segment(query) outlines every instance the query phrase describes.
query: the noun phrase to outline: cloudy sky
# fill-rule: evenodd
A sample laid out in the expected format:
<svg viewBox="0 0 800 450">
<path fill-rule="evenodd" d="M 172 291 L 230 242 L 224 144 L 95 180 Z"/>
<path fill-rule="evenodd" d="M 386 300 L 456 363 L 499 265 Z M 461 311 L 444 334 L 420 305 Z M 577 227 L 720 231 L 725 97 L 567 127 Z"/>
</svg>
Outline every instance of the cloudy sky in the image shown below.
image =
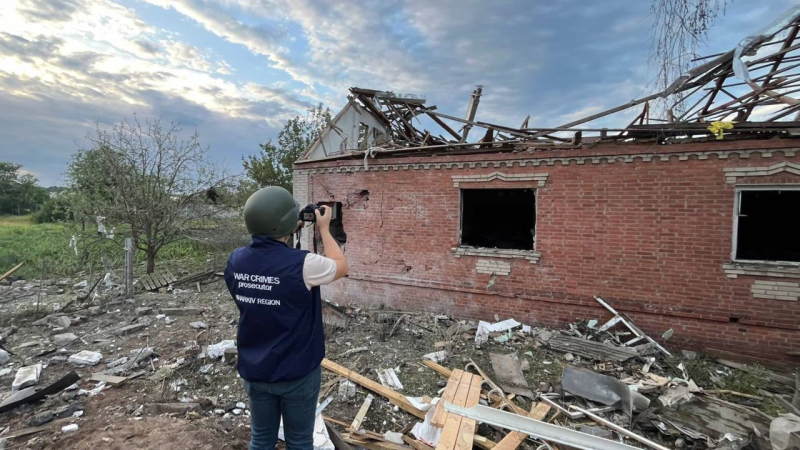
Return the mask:
<svg viewBox="0 0 800 450">
<path fill-rule="evenodd" d="M 104 127 L 125 118 L 155 116 L 199 132 L 213 159 L 235 173 L 241 170 L 241 155 L 258 152 L 258 144 L 274 136 L 286 119 L 303 112 L 310 105 L 322 102 L 335 112 L 346 103 L 347 87 L 358 86 L 424 95 L 442 111 L 463 116 L 469 94 L 477 83 L 485 86 L 477 119 L 517 126 L 530 113 L 532 125 L 554 126 L 649 93 L 654 72 L 647 67 L 650 29 L 649 0 L 518 0 L 514 1 L 424 0 L 387 1 L 321 0 L 0 0 L 0 159 L 20 163 L 46 185 L 61 184 L 66 161 L 97 123 Z M 730 1 L 725 16 L 718 21 L 702 54 L 731 49 L 742 37 L 763 27 L 795 2 L 790 0 Z"/>
</svg>

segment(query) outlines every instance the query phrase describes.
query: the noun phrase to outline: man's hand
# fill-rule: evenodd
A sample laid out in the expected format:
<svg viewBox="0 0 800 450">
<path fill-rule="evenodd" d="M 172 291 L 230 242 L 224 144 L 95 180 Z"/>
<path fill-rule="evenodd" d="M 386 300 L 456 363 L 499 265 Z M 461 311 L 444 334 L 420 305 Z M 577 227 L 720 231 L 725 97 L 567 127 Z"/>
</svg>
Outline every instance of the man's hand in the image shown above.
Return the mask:
<svg viewBox="0 0 800 450">
<path fill-rule="evenodd" d="M 304 222 L 300 220 L 298 220 L 297 226 L 295 231 L 300 230 L 304 227 Z"/>
<path fill-rule="evenodd" d="M 317 227 L 320 232 L 329 231 L 330 224 L 332 215 L 332 209 L 326 205 L 321 207 L 325 214 L 321 214 L 320 210 L 315 210 Z"/>
</svg>

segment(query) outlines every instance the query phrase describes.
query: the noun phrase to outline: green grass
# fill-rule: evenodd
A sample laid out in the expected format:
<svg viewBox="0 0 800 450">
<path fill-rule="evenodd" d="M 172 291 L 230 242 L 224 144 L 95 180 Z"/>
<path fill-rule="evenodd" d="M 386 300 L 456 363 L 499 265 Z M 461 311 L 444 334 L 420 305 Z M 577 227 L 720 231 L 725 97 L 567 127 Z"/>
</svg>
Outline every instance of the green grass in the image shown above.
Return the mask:
<svg viewBox="0 0 800 450">
<path fill-rule="evenodd" d="M 118 231 L 113 240 L 93 237 L 78 241 L 78 257 L 68 245 L 73 234 L 80 237 L 80 228 L 72 224 L 58 223 L 32 224 L 32 216 L 0 216 L 0 275 L 24 260 L 25 265 L 12 275 L 28 279 L 38 279 L 41 275 L 42 265 L 44 261 L 46 278 L 70 276 L 82 271 L 92 270 L 96 271 L 103 268 L 103 258 L 114 269 L 122 269 L 124 258 L 124 233 Z M 206 259 L 210 258 L 220 261 L 220 256 L 214 257 L 207 248 L 193 241 L 186 239 L 171 243 L 163 248 L 156 257 L 156 268 L 165 266 L 174 272 L 177 267 L 183 267 L 189 269 L 204 267 Z M 137 264 L 135 272 L 143 273 L 146 259 L 141 251 L 134 257 Z M 82 260 L 84 250 L 88 251 L 88 261 Z"/>
</svg>

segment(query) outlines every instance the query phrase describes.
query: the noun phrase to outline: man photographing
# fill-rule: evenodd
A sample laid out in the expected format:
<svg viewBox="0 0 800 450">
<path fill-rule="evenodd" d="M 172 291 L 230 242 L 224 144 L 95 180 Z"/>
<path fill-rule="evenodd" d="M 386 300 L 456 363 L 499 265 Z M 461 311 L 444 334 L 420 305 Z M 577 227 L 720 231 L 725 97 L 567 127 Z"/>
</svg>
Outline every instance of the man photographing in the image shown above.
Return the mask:
<svg viewBox="0 0 800 450">
<path fill-rule="evenodd" d="M 329 230 L 332 212 L 328 206 L 315 210 L 316 225 L 324 246 L 324 256 L 293 248 L 287 244 L 291 236 L 302 224 L 298 219 L 299 207 L 289 192 L 281 187 L 272 186 L 261 189 L 249 197 L 244 208 L 244 220 L 252 238 L 249 244 L 233 251 L 224 270 L 226 284 L 240 312 L 237 337 L 238 357 L 237 367 L 250 401 L 252 433 L 249 450 L 274 450 L 277 443 L 279 427 L 282 417 L 286 450 L 312 449 L 315 414 L 320 387 L 321 365 L 325 352 L 320 286 L 344 277 L 348 270 L 346 259 Z"/>
</svg>

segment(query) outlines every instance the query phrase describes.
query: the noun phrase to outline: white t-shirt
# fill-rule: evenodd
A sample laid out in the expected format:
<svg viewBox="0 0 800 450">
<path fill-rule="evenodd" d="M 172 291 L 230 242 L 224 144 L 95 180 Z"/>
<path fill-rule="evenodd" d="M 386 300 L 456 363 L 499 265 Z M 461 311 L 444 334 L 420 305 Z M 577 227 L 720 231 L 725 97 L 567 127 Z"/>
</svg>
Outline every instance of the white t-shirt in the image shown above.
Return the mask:
<svg viewBox="0 0 800 450">
<path fill-rule="evenodd" d="M 305 258 L 303 270 L 303 276 L 306 287 L 310 290 L 314 287 L 324 285 L 333 282 L 335 278 L 337 268 L 335 260 L 313 253 L 309 253 Z"/>
</svg>

